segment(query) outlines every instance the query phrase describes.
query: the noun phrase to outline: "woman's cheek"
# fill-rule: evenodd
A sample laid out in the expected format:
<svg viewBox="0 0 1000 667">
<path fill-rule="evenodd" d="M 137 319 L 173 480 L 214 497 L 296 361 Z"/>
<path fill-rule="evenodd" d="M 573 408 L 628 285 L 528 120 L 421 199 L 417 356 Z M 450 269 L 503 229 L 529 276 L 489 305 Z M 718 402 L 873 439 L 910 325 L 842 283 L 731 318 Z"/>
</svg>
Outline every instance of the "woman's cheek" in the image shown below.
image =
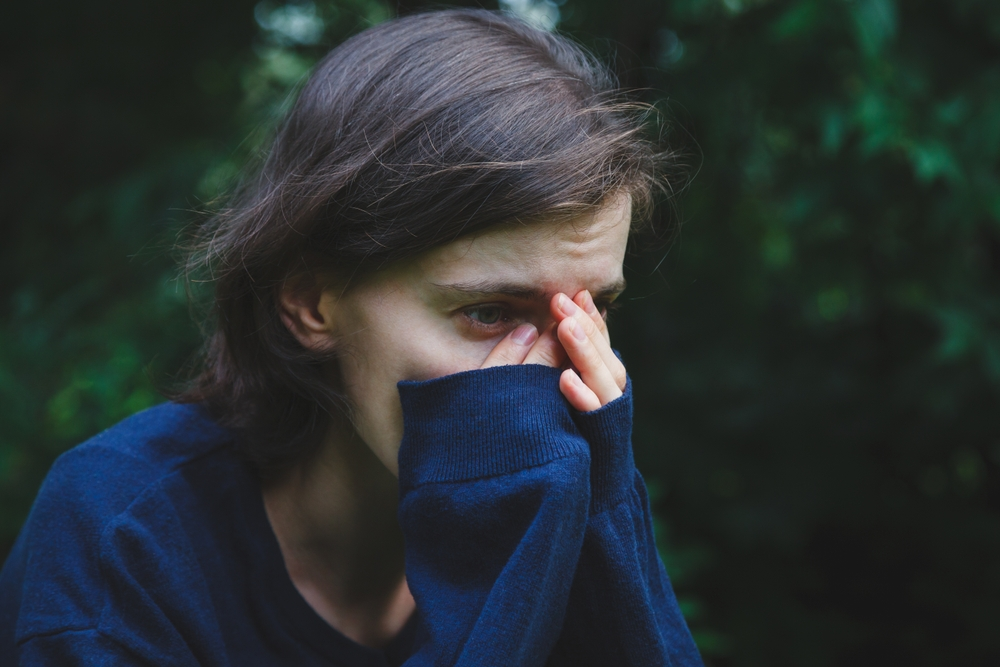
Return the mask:
<svg viewBox="0 0 1000 667">
<path fill-rule="evenodd" d="M 492 339 L 486 340 L 468 340 L 458 336 L 447 339 L 441 339 L 423 349 L 412 361 L 408 379 L 419 380 L 428 380 L 453 374 L 480 368 L 499 340 Z"/>
</svg>

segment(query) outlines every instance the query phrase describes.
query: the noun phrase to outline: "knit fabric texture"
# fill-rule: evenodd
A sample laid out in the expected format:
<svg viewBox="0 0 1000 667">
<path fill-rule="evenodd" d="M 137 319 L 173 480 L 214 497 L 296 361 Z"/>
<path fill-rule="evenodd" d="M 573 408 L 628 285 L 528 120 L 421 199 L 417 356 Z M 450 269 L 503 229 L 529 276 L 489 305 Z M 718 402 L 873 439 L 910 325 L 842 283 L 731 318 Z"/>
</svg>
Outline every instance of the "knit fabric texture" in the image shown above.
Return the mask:
<svg viewBox="0 0 1000 667">
<path fill-rule="evenodd" d="M 660 665 L 683 667 L 702 665 L 655 549 L 647 497 L 631 456 L 631 391 L 598 411 L 582 414 L 571 409 L 558 390 L 558 369 L 526 365 L 491 368 L 398 385 L 404 413 L 404 436 L 399 455 L 400 494 L 399 517 L 404 534 L 407 579 L 419 610 L 384 651 L 358 645 L 324 622 L 294 589 L 266 515 L 256 474 L 237 456 L 234 435 L 216 425 L 198 406 L 165 404 L 134 416 L 61 456 L 49 473 L 0 575 L 0 663 L 23 666 L 104 664 L 223 667 L 276 665 L 366 667 L 425 666 Z"/>
</svg>

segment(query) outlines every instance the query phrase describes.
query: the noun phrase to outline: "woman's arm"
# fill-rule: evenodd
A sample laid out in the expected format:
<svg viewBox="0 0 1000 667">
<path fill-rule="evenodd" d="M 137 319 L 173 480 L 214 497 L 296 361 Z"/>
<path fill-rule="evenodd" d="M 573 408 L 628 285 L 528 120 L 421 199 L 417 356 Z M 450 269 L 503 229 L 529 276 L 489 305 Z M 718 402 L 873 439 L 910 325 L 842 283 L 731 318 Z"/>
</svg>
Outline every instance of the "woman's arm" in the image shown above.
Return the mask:
<svg viewBox="0 0 1000 667">
<path fill-rule="evenodd" d="M 576 415 L 577 426 L 591 445 L 591 503 L 585 537 L 570 598 L 563 632 L 549 665 L 570 666 L 600 665 L 693 667 L 703 664 L 677 604 L 670 582 L 657 553 L 645 485 L 633 463 L 630 438 L 632 405 L 631 387 L 629 383 L 623 396 L 595 412 Z"/>
<path fill-rule="evenodd" d="M 605 323 L 586 293 L 580 294 L 578 312 L 554 299 L 558 337 L 573 366 L 563 371 L 536 365 L 505 366 L 458 374 L 420 383 L 399 383 L 406 425 L 400 454 L 401 520 L 407 544 L 407 578 L 431 637 L 406 665 L 701 665 L 700 660 L 656 551 L 644 485 L 634 466 L 630 441 L 632 400 L 624 368 L 608 344 Z M 515 355 L 504 362 L 516 364 L 524 357 Z M 580 412 L 569 410 L 563 397 Z"/>
<path fill-rule="evenodd" d="M 548 664 L 555 666 L 697 666 L 703 663 L 678 607 L 671 585 L 657 553 L 645 485 L 634 465 L 631 443 L 632 417 L 632 393 L 624 368 L 610 347 L 606 324 L 587 293 L 582 291 L 572 303 L 553 301 L 553 311 L 560 320 L 559 337 L 579 374 L 568 369 L 562 377 L 563 392 L 579 412 L 573 416 L 591 451 L 591 500 L 586 532 L 569 601 L 563 632 Z"/>
<path fill-rule="evenodd" d="M 406 542 L 406 577 L 430 637 L 405 665 L 543 665 L 558 638 L 587 524 L 589 505 L 589 446 L 579 433 L 559 389 L 560 370 L 540 365 L 514 365 L 475 370 L 424 382 L 400 382 L 405 428 L 399 455 L 401 500 L 399 515 Z"/>
</svg>

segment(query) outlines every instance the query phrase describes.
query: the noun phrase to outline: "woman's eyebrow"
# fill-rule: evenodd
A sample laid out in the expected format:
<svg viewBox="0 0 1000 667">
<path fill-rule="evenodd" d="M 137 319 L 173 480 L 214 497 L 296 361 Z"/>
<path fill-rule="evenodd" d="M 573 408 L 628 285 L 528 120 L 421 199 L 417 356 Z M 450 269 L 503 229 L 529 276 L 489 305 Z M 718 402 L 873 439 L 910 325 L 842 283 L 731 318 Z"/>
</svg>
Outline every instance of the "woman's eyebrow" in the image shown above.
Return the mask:
<svg viewBox="0 0 1000 667">
<path fill-rule="evenodd" d="M 444 284 L 430 283 L 436 288 L 447 293 L 451 293 L 464 298 L 487 298 L 499 296 L 505 296 L 527 300 L 547 300 L 552 296 L 538 285 L 499 281 L 475 281 Z M 590 292 L 593 298 L 597 299 L 613 297 L 618 295 L 626 289 L 626 282 L 623 277 Z"/>
</svg>

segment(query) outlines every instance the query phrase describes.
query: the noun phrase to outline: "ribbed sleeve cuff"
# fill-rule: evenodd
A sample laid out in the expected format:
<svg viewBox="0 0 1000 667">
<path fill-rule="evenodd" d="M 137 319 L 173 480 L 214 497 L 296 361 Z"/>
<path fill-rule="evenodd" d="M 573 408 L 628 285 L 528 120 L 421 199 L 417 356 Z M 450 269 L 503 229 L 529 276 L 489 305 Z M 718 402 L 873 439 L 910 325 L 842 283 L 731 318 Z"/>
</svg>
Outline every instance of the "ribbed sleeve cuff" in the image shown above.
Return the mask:
<svg viewBox="0 0 1000 667">
<path fill-rule="evenodd" d="M 404 418 L 404 434 L 399 453 L 399 477 L 401 488 L 410 488 L 429 482 L 456 481 L 507 474 L 572 455 L 589 456 L 588 443 L 581 437 L 559 388 L 560 370 L 540 365 L 514 365 L 469 371 L 421 382 L 405 381 L 398 383 Z"/>
<path fill-rule="evenodd" d="M 622 396 L 595 411 L 575 414 L 574 419 L 581 434 L 590 443 L 591 457 L 591 514 L 597 514 L 615 506 L 628 497 L 633 484 L 635 469 L 631 440 L 633 408 L 631 379 L 628 379 Z"/>
</svg>

